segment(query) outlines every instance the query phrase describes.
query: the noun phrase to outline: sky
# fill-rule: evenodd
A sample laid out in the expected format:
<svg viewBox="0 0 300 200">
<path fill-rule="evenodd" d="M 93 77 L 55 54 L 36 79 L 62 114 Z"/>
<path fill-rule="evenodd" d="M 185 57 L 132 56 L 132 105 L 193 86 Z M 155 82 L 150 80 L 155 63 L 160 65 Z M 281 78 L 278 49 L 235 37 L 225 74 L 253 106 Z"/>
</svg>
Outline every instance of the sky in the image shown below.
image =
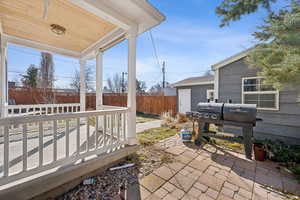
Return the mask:
<svg viewBox="0 0 300 200">
<path fill-rule="evenodd" d="M 215 8 L 222 2 L 219 0 L 149 0 L 152 4 L 166 16 L 166 20 L 156 27 L 151 30 L 157 52 L 157 58 L 155 54 L 149 31 L 144 33 L 138 37 L 137 46 L 137 79 L 145 81 L 148 88 L 157 83 L 161 83 L 162 79 L 161 65 L 164 60 L 166 63 L 166 79 L 170 84 L 188 77 L 199 76 L 203 75 L 206 71 L 211 69 L 211 65 L 216 63 L 250 47 L 258 42 L 250 35 L 261 25 L 266 14 L 263 10 L 254 14 L 244 16 L 240 21 L 231 23 L 229 27 L 219 28 L 220 19 L 215 13 Z M 40 52 L 35 50 L 12 45 L 8 46 L 8 79 L 14 81 L 20 81 L 20 74 L 24 74 L 29 65 L 32 64 L 39 66 L 40 60 Z M 103 62 L 104 66 L 104 86 L 109 77 L 127 71 L 127 42 L 125 41 L 104 52 Z M 79 70 L 79 64 L 78 60 L 58 55 L 54 55 L 55 73 L 55 87 L 60 88 L 70 88 L 70 83 L 76 70 Z M 95 72 L 95 60 L 88 60 L 87 65 Z M 91 85 L 96 84 L 93 78 Z"/>
</svg>

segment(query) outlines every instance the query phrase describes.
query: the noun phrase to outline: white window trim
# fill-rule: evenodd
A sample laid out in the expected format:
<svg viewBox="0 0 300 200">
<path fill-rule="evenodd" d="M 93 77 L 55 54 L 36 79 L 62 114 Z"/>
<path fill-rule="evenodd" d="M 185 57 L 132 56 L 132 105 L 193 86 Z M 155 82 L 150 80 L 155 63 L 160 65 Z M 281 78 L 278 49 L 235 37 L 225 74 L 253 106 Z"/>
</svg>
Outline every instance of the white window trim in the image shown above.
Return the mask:
<svg viewBox="0 0 300 200">
<path fill-rule="evenodd" d="M 214 91 L 214 89 L 209 89 L 207 90 L 206 91 L 206 98 L 208 101 L 209 97 L 209 93 L 211 93 L 212 92 L 215 96 Z M 215 97 L 214 98 L 215 100 Z M 214 100 L 213 99 L 213 101 L 214 101 Z"/>
<path fill-rule="evenodd" d="M 264 77 L 261 76 L 258 76 L 254 77 L 242 77 L 242 86 L 241 90 L 242 89 L 241 93 L 242 97 L 242 102 L 244 105 L 244 94 L 275 94 L 276 98 L 276 103 L 275 108 L 256 108 L 259 110 L 269 110 L 278 111 L 279 109 L 279 92 L 278 90 L 270 91 L 262 91 L 248 92 L 244 92 L 244 80 L 251 79 L 260 79 Z"/>
</svg>

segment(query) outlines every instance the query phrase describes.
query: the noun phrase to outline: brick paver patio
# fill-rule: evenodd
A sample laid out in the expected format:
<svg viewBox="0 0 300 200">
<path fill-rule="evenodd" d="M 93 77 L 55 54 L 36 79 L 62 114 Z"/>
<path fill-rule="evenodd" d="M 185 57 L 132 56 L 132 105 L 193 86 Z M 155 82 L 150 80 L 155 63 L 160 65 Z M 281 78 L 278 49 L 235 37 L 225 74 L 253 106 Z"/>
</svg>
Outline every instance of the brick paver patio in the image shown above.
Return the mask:
<svg viewBox="0 0 300 200">
<path fill-rule="evenodd" d="M 175 155 L 175 161 L 165 165 L 157 169 L 151 174 L 140 180 L 140 193 L 141 199 L 152 200 L 174 200 L 178 199 L 187 200 L 201 199 L 206 200 L 210 200 L 214 199 L 223 200 L 233 199 L 238 200 L 245 200 L 249 199 L 258 200 L 278 200 L 287 198 L 280 191 L 284 190 L 294 194 L 300 194 L 300 184 L 292 177 L 282 173 L 280 171 L 276 164 L 271 162 L 259 162 L 245 159 L 244 155 L 225 150 L 208 145 L 203 148 L 197 148 L 191 144 L 187 145 L 182 143 L 177 135 L 175 136 L 156 144 L 166 149 L 166 151 Z"/>
</svg>

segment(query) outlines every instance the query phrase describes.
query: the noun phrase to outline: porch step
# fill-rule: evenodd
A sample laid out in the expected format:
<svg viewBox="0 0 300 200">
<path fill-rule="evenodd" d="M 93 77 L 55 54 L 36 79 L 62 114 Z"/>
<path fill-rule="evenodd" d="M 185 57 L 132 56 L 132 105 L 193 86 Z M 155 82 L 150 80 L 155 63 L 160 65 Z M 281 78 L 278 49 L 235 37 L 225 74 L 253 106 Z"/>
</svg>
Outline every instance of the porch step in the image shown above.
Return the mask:
<svg viewBox="0 0 300 200">
<path fill-rule="evenodd" d="M 88 177 L 96 175 L 100 171 L 115 164 L 117 162 L 123 158 L 133 153 L 137 150 L 139 146 L 128 146 L 124 148 L 120 149 L 108 154 L 103 154 L 96 157 L 90 160 L 67 166 L 60 168 L 52 169 L 25 179 L 19 180 L 9 184 L 0 186 L 0 199 L 6 199 L 23 200 L 32 199 L 36 200 L 41 199 L 49 199 L 54 198 L 59 195 L 69 190 L 75 186 Z"/>
</svg>

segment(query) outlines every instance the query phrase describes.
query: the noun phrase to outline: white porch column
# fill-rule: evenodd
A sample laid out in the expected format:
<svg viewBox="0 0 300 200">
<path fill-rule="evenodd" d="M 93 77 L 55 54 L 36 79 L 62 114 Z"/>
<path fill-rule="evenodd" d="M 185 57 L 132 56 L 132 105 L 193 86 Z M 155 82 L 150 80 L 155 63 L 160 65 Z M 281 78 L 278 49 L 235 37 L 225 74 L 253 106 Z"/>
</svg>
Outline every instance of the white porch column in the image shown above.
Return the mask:
<svg viewBox="0 0 300 200">
<path fill-rule="evenodd" d="M 85 75 L 86 61 L 84 60 L 80 60 L 80 110 L 81 112 L 86 110 L 86 92 Z"/>
<path fill-rule="evenodd" d="M 103 84 L 103 52 L 101 51 L 100 50 L 96 56 L 96 110 L 100 110 L 102 108 L 103 102 L 103 90 L 102 92 Z"/>
<path fill-rule="evenodd" d="M 7 80 L 7 42 L 4 40 L 2 35 L 0 33 L 0 43 L 1 47 L 0 50 L 1 54 L 0 59 L 0 97 L 1 111 L 0 109 L 1 114 L 1 118 L 6 117 L 7 117 L 7 112 L 6 107 L 8 104 L 8 90 L 7 85 L 8 87 Z"/>
<path fill-rule="evenodd" d="M 136 34 L 136 30 L 131 32 L 128 35 L 128 84 L 127 105 L 128 109 L 129 107 L 129 112 L 127 116 L 127 135 L 128 143 L 129 145 L 133 145 L 138 144 L 137 138 L 136 135 Z"/>
</svg>

